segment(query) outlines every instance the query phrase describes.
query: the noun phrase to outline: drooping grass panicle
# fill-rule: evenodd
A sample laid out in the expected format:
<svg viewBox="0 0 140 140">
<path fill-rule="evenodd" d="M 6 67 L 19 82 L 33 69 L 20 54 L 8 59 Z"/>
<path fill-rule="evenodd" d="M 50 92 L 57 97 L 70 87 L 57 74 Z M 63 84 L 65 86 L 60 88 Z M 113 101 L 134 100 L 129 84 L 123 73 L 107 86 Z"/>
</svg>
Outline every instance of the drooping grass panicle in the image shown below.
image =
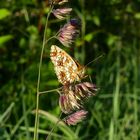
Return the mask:
<svg viewBox="0 0 140 140">
<path fill-rule="evenodd" d="M 67 0 L 49 0 L 49 4 L 52 5 L 53 4 L 54 5 L 58 5 L 56 4 L 61 5 L 62 5 L 66 3 L 67 2 L 69 1 Z"/>
<path fill-rule="evenodd" d="M 62 27 L 59 31 L 59 33 L 57 37 L 58 39 L 64 46 L 69 47 L 70 47 L 75 40 L 78 36 L 80 32 L 80 25 L 81 25 L 79 20 L 77 19 L 72 19 Z"/>
<path fill-rule="evenodd" d="M 61 93 L 59 99 L 59 105 L 63 113 L 68 114 L 74 111 L 75 110 L 82 108 L 84 108 L 83 104 L 85 99 L 87 99 L 92 96 L 94 96 L 97 90 L 96 86 L 94 86 L 96 85 L 89 82 L 81 82 L 83 83 L 75 84 L 71 84 L 63 86 L 62 89 L 60 93 Z"/>
<path fill-rule="evenodd" d="M 63 113 L 68 114 L 72 112 L 74 110 L 76 110 L 82 108 L 81 103 L 78 103 L 80 102 L 76 99 L 73 91 L 67 91 L 69 92 L 65 94 L 61 94 L 59 98 L 59 105 Z"/>
<path fill-rule="evenodd" d="M 70 125 L 75 125 L 85 119 L 88 112 L 84 110 L 79 110 L 71 114 L 65 118 L 64 119 L 63 121 L 67 124 Z"/>
<path fill-rule="evenodd" d="M 65 19 L 66 17 L 70 15 L 70 13 L 72 10 L 72 8 L 57 8 L 59 9 L 54 9 L 52 12 L 55 17 L 61 20 Z"/>
</svg>

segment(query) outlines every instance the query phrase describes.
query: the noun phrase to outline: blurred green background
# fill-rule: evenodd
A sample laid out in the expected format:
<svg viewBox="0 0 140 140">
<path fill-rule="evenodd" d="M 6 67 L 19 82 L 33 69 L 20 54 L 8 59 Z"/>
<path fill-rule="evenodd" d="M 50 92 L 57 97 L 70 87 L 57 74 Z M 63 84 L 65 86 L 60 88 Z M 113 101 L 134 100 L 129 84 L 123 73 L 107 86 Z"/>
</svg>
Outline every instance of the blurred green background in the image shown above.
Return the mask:
<svg viewBox="0 0 140 140">
<path fill-rule="evenodd" d="M 86 109 L 89 111 L 87 119 L 75 126 L 68 127 L 65 125 L 57 125 L 51 137 L 52 140 L 125 140 L 136 140 L 140 139 L 140 65 L 140 0 L 103 0 L 105 1 L 97 0 L 72 0 L 66 5 L 73 8 L 72 17 L 79 17 L 82 23 L 81 34 L 74 44 L 73 49 L 66 49 L 82 64 L 86 64 L 96 58 L 101 54 L 105 54 L 104 57 L 89 65 L 87 69 L 87 74 L 91 75 L 93 81 L 100 89 L 96 97 L 91 98 L 85 105 Z M 36 101 L 36 91 L 38 68 L 45 22 L 48 11 L 48 1 L 42 0 L 1 0 L 0 3 L 0 140 L 33 140 L 34 120 L 34 112 Z M 40 101 L 40 109 L 43 110 L 40 115 L 40 121 L 39 140 L 44 140 L 51 129 L 53 127 L 60 112 L 58 101 L 59 95 L 54 93 L 50 93 L 41 96 Z M 53 69 L 53 65 L 50 61 L 49 54 L 49 50 L 52 43 L 58 44 L 55 40 L 47 44 L 43 58 L 43 64 L 41 70 L 41 90 L 48 90 L 60 87 Z M 66 21 L 59 21 L 51 14 L 47 31 L 47 38 L 55 34 Z"/>
</svg>

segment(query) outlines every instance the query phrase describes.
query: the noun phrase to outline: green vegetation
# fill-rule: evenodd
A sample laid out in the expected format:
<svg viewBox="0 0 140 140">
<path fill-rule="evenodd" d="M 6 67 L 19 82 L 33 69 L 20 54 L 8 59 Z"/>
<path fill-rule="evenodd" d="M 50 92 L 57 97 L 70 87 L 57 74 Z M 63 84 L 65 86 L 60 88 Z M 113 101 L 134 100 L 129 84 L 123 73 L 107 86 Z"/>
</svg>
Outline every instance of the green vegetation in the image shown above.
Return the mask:
<svg viewBox="0 0 140 140">
<path fill-rule="evenodd" d="M 102 58 L 90 64 L 87 68 L 87 74 L 91 75 L 92 80 L 100 89 L 96 97 L 92 97 L 85 105 L 87 110 L 89 111 L 87 119 L 75 126 L 71 126 L 69 127 L 63 123 L 59 123 L 55 128 L 50 139 L 55 140 L 136 140 L 140 139 L 140 83 L 140 5 L 140 1 L 138 0 L 133 1 L 111 0 L 99 1 L 101 0 L 78 0 L 76 1 L 72 0 L 68 5 L 73 8 L 72 15 L 80 18 L 82 23 L 81 34 L 75 43 L 73 49 L 65 48 L 56 40 L 49 41 L 47 46 L 45 46 L 45 52 L 43 56 L 43 64 L 41 70 L 41 91 L 53 90 L 60 87 L 51 62 L 49 56 L 49 52 L 51 44 L 58 44 L 61 48 L 65 49 L 75 57 L 80 63 L 85 65 L 102 54 L 106 54 Z M 35 116 L 36 98 L 36 91 L 39 62 L 42 44 L 44 28 L 47 14 L 49 9 L 48 1 L 30 0 L 1 0 L 0 5 L 0 140 L 32 140 L 33 138 Z M 60 110 L 58 103 L 59 95 L 54 92 L 46 94 L 42 94 L 40 98 L 40 102 L 39 106 L 40 110 L 39 140 L 44 140 L 59 118 Z M 50 17 L 46 36 L 48 38 L 54 35 L 66 21 L 58 21 L 52 14 Z"/>
</svg>

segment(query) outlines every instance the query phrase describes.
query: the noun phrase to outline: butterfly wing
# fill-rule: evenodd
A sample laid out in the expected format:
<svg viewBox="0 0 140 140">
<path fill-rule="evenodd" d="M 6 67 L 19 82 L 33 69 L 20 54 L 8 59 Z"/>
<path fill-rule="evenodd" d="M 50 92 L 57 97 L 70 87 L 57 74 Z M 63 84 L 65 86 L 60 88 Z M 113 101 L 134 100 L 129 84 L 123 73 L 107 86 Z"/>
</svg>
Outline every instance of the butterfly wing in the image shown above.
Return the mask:
<svg viewBox="0 0 140 140">
<path fill-rule="evenodd" d="M 75 62 L 72 58 L 72 57 L 63 50 L 57 46 L 56 45 L 52 45 L 51 48 L 50 57 L 52 61 L 52 62 L 54 65 L 55 72 L 60 83 L 64 85 L 66 84 L 73 83 L 73 82 L 78 80 L 79 76 L 78 71 L 79 73 L 80 64 L 78 67 L 77 62 Z"/>
</svg>

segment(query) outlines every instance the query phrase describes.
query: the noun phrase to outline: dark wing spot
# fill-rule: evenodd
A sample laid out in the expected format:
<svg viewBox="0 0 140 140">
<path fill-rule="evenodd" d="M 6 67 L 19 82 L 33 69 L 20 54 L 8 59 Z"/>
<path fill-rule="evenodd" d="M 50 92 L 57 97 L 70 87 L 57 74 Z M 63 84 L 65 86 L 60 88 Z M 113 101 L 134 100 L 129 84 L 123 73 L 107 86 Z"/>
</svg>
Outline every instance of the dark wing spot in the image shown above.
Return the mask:
<svg viewBox="0 0 140 140">
<path fill-rule="evenodd" d="M 63 66 L 63 62 L 61 61 L 57 61 L 57 66 Z"/>
<path fill-rule="evenodd" d="M 57 54 L 57 52 L 51 52 L 50 55 L 51 57 L 55 57 Z"/>
</svg>

